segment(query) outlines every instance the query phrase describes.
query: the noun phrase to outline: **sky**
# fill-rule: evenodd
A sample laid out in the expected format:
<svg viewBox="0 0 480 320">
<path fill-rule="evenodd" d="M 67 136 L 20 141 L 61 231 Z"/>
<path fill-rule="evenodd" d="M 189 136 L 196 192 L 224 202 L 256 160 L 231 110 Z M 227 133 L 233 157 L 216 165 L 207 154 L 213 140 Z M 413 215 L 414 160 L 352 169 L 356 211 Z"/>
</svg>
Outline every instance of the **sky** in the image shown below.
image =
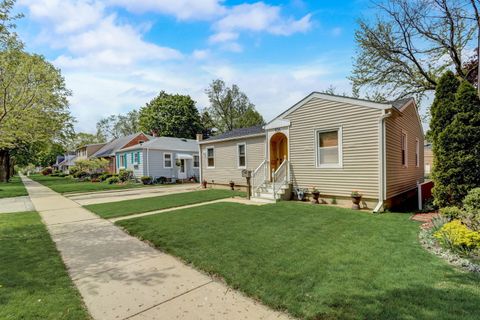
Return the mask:
<svg viewBox="0 0 480 320">
<path fill-rule="evenodd" d="M 67 87 L 71 90 L 70 109 L 77 122 L 75 127 L 77 131 L 94 133 L 96 122 L 107 115 L 123 113 L 139 108 L 156 96 L 162 90 L 171 93 L 189 94 L 196 102 L 200 111 L 209 105 L 205 90 L 212 80 L 219 78 L 230 84 L 237 84 L 267 121 L 271 119 L 313 91 L 324 90 L 332 86 L 340 93 L 351 93 L 349 77 L 356 48 L 354 38 L 356 20 L 369 14 L 370 4 L 369 0 L 335 1 L 320 0 L 316 1 L 296 0 L 288 1 L 175 0 L 17 0 L 16 10 L 26 15 L 17 24 L 17 30 L 29 51 L 41 54 L 62 71 Z"/>
</svg>

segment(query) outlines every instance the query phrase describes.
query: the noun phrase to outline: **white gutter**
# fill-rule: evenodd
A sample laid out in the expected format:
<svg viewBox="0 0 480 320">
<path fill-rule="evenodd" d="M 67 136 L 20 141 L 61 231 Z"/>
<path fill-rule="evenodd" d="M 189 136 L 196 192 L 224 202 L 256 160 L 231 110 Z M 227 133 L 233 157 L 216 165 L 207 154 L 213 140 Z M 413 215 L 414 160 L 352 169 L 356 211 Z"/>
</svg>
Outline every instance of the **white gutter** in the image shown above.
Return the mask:
<svg viewBox="0 0 480 320">
<path fill-rule="evenodd" d="M 378 202 L 373 212 L 380 212 L 384 210 L 383 208 L 386 195 L 385 196 L 386 190 L 386 140 L 385 135 L 386 137 L 385 126 L 385 119 L 391 116 L 391 112 L 387 112 L 386 110 L 382 110 L 382 115 L 379 120 L 379 185 Z"/>
</svg>

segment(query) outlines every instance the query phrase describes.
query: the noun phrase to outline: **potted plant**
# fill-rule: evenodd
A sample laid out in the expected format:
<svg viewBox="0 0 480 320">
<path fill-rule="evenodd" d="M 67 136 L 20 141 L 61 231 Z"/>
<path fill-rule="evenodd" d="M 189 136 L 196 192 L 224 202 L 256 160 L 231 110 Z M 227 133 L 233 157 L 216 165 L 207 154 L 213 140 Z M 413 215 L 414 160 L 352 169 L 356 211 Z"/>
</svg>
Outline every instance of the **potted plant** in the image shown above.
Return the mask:
<svg viewBox="0 0 480 320">
<path fill-rule="evenodd" d="M 207 187 L 207 181 L 205 178 L 202 182 L 202 186 L 205 190 Z"/>
<path fill-rule="evenodd" d="M 360 208 L 360 204 L 362 197 L 362 195 L 357 191 L 352 191 L 351 195 L 352 201 L 352 209 L 355 210 L 359 210 Z"/>
<path fill-rule="evenodd" d="M 312 189 L 311 193 L 313 198 L 312 203 L 315 204 L 319 204 L 319 200 L 320 192 L 316 187 L 312 187 Z"/>
<path fill-rule="evenodd" d="M 229 183 L 231 190 L 234 190 L 235 183 L 232 179 Z"/>
<path fill-rule="evenodd" d="M 149 176 L 143 176 L 140 178 L 142 182 L 144 185 L 148 185 L 152 183 L 152 178 Z"/>
</svg>

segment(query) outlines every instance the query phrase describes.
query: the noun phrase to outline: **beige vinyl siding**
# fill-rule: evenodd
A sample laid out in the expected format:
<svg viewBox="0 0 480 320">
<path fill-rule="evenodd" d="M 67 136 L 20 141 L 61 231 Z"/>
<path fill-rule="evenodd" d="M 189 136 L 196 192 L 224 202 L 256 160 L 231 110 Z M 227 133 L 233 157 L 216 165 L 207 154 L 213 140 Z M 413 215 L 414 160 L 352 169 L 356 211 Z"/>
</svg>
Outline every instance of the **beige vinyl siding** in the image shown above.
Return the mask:
<svg viewBox="0 0 480 320">
<path fill-rule="evenodd" d="M 290 159 L 294 186 L 309 188 L 316 186 L 323 195 L 350 196 L 352 190 L 358 190 L 367 198 L 378 199 L 379 173 L 379 120 L 382 110 L 340 102 L 335 102 L 316 98 L 284 117 L 292 122 L 289 131 Z M 316 159 L 315 130 L 342 128 L 343 168 L 317 168 Z"/>
<path fill-rule="evenodd" d="M 228 184 L 232 180 L 238 185 L 246 185 L 246 179 L 242 177 L 241 172 L 243 169 L 238 168 L 237 157 L 237 144 L 245 142 L 246 144 L 246 169 L 251 170 L 255 170 L 265 158 L 265 137 L 263 136 L 258 137 L 244 138 L 219 142 L 214 142 L 201 145 L 201 154 L 202 178 L 211 183 L 213 179 L 215 183 L 222 184 Z M 215 168 L 207 168 L 206 148 L 214 146 L 215 162 Z"/>
<path fill-rule="evenodd" d="M 422 181 L 424 176 L 424 139 L 422 131 L 421 124 L 418 119 L 414 104 L 411 104 L 401 113 L 397 111 L 392 111 L 392 115 L 386 119 L 386 199 L 390 198 L 415 188 L 418 181 Z M 402 159 L 401 138 L 402 130 L 407 133 L 407 166 L 402 166 Z M 419 165 L 417 168 L 415 159 L 416 147 L 416 139 L 419 140 Z"/>
</svg>

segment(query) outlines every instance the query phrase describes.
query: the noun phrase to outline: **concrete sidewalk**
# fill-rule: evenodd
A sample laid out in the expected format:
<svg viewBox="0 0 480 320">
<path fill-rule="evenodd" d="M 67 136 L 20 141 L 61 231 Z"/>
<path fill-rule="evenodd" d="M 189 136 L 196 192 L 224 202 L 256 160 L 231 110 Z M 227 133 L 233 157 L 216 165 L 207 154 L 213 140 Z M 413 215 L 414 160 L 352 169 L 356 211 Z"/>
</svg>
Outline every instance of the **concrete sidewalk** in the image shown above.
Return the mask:
<svg viewBox="0 0 480 320">
<path fill-rule="evenodd" d="M 36 209 L 40 214 L 58 248 L 67 267 L 70 275 L 81 294 L 93 318 L 105 320 L 122 319 L 148 320 L 157 319 L 290 319 L 284 313 L 275 312 L 204 274 L 184 264 L 180 261 L 151 247 L 139 240 L 126 234 L 110 222 L 102 219 L 85 209 L 75 202 L 60 195 L 40 184 L 22 176 L 25 185 Z"/>
<path fill-rule="evenodd" d="M 7 213 L 20 212 L 33 211 L 35 210 L 29 196 L 18 196 L 20 197 L 2 198 L 0 200 L 0 213 Z"/>
</svg>

